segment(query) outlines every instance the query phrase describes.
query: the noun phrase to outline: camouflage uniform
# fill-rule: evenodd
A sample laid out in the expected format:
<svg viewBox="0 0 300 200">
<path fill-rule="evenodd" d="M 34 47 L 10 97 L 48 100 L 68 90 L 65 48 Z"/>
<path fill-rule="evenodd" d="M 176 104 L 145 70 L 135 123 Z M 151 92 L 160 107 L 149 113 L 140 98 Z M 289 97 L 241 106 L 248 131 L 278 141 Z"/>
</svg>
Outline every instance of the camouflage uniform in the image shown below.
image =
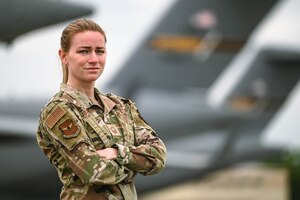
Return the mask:
<svg viewBox="0 0 300 200">
<path fill-rule="evenodd" d="M 56 167 L 59 177 L 63 184 L 63 186 L 60 197 L 67 200 L 91 199 L 96 200 L 118 200 L 122 199 L 129 200 L 133 200 L 138 199 L 133 181 L 136 173 L 140 173 L 144 175 L 149 175 L 157 173 L 164 168 L 166 159 L 166 149 L 164 144 L 156 135 L 153 129 L 143 120 L 134 104 L 129 100 L 111 94 L 103 95 L 95 88 L 96 96 L 103 106 L 100 106 L 92 103 L 90 99 L 83 93 L 63 83 L 60 92 L 56 94 L 41 112 L 40 118 L 40 122 L 37 133 L 37 140 L 39 145 L 52 164 Z M 118 149 L 118 157 L 112 161 L 99 156 L 96 151 L 108 147 L 113 147 Z"/>
</svg>

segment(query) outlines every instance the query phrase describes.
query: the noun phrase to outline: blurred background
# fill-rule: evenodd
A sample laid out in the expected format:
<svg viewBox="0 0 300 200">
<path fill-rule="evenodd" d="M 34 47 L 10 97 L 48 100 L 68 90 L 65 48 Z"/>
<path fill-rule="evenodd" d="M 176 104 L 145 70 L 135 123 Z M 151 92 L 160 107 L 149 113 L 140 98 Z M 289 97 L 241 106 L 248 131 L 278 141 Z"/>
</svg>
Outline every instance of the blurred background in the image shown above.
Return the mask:
<svg viewBox="0 0 300 200">
<path fill-rule="evenodd" d="M 1 60 L 0 73 L 0 200 L 33 199 L 49 200 L 58 199 L 61 186 L 56 173 L 37 145 L 35 136 L 40 110 L 54 93 L 58 91 L 62 76 L 58 52 L 61 32 L 68 23 L 77 18 L 91 18 L 100 24 L 106 32 L 108 40 L 107 46 L 108 56 L 104 73 L 97 83 L 97 87 L 103 92 L 112 92 L 135 101 L 143 117 L 156 131 L 166 144 L 168 151 L 166 170 L 156 175 L 147 177 L 137 176 L 136 185 L 141 200 L 220 199 L 278 200 L 300 199 L 299 191 L 300 177 L 300 128 L 298 124 L 300 117 L 300 28 L 298 20 L 300 16 L 300 0 L 187 0 L 140 1 L 136 0 L 111 1 L 97 0 L 0 0 L 0 56 Z"/>
</svg>

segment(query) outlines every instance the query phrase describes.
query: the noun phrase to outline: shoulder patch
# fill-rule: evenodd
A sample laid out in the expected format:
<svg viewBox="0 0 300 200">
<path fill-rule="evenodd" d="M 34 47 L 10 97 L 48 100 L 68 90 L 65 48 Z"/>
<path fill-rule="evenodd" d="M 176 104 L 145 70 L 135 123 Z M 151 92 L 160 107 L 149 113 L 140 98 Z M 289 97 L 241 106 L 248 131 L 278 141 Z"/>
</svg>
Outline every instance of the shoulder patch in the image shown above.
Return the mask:
<svg viewBox="0 0 300 200">
<path fill-rule="evenodd" d="M 62 123 L 59 127 L 59 128 L 63 134 L 63 137 L 66 138 L 70 138 L 78 136 L 78 135 L 80 131 L 80 127 L 70 119 L 68 119 Z"/>
<path fill-rule="evenodd" d="M 55 124 L 66 114 L 66 111 L 60 106 L 58 106 L 47 118 L 45 122 L 48 127 L 48 128 L 52 129 Z"/>
</svg>

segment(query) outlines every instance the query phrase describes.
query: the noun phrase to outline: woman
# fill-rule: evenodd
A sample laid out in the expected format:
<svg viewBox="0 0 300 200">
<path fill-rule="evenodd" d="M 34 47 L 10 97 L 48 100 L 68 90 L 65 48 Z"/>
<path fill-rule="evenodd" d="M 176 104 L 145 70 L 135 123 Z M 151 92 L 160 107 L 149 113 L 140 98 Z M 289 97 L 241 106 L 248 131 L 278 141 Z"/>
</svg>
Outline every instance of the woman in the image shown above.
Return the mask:
<svg viewBox="0 0 300 200">
<path fill-rule="evenodd" d="M 59 54 L 63 68 L 63 82 L 59 91 L 42 110 L 40 116 L 40 121 L 37 133 L 38 144 L 50 161 L 54 165 L 63 184 L 60 198 L 65 200 L 86 199 L 101 200 L 107 199 L 112 200 L 116 199 L 133 200 L 137 199 L 134 183 L 135 174 L 151 175 L 159 172 L 165 167 L 166 157 L 166 149 L 164 144 L 157 136 L 153 129 L 143 120 L 133 102 L 127 99 L 111 94 L 102 94 L 95 87 L 95 82 L 103 72 L 106 60 L 106 35 L 100 26 L 91 20 L 79 19 L 68 25 L 64 30 L 61 37 L 61 46 Z"/>
</svg>

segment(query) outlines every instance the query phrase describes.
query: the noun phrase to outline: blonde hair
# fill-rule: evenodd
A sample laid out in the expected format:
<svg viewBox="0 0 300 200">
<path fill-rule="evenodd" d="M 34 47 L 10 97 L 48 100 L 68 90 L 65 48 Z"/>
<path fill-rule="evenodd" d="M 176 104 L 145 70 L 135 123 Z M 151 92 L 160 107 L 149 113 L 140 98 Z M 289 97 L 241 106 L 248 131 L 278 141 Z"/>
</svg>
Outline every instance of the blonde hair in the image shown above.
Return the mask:
<svg viewBox="0 0 300 200">
<path fill-rule="evenodd" d="M 68 24 L 70 25 L 66 26 L 62 33 L 60 41 L 60 43 L 62 51 L 67 52 L 70 50 L 71 42 L 72 39 L 75 34 L 87 31 L 93 31 L 100 32 L 104 37 L 106 43 L 107 41 L 106 35 L 105 33 L 101 27 L 95 22 L 93 20 L 87 19 L 78 19 Z M 62 62 L 63 78 L 63 83 L 67 83 L 68 79 L 68 69 L 66 65 Z"/>
</svg>

